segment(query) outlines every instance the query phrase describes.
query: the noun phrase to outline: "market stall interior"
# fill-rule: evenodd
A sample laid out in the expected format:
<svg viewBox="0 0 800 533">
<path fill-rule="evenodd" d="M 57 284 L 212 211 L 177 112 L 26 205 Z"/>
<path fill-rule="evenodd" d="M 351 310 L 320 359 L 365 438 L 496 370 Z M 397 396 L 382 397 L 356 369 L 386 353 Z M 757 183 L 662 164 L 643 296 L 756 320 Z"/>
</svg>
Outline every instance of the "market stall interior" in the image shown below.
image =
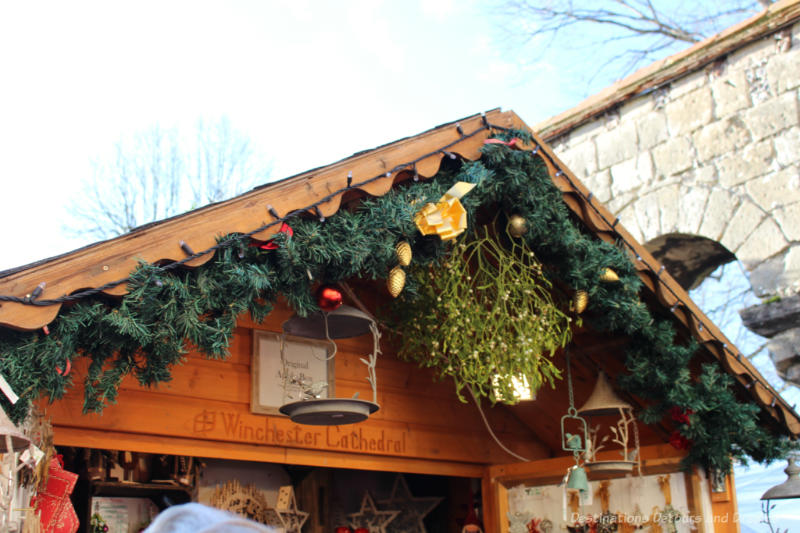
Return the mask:
<svg viewBox="0 0 800 533">
<path fill-rule="evenodd" d="M 261 521 L 278 521 L 286 531 L 332 531 L 339 526 L 373 531 L 588 531 L 602 523 L 628 524 L 631 516 L 654 531 L 668 515 L 668 530 L 686 530 L 689 520 L 703 531 L 735 531 L 736 500 L 730 468 L 734 457 L 768 461 L 786 457 L 800 433 L 800 418 L 653 257 L 511 111 L 492 110 L 392 143 L 67 254 L 0 273 L 0 402 L 14 423 L 25 425 L 33 404 L 53 426 L 50 440 L 25 433 L 35 446 L 13 457 L 53 473 L 31 482 L 12 507 L 31 511 L 10 517 L 20 528 L 71 511 L 64 504 L 70 483 L 79 507 L 75 527 L 108 527 L 111 511 L 92 513 L 95 499 L 116 497 L 138 483 L 156 507 L 188 499 L 213 503 L 247 500 Z M 404 514 L 393 507 L 404 497 L 415 511 Z M 54 488 L 52 509 L 45 512 L 42 495 Z"/>
</svg>

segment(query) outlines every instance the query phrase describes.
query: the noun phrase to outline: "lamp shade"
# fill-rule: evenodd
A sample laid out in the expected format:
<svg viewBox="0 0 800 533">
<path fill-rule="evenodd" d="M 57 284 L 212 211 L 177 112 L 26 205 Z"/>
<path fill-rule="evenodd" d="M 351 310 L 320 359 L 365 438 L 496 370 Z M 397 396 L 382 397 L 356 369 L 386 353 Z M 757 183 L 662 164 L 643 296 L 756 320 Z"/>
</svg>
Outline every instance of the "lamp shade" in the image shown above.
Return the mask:
<svg viewBox="0 0 800 533">
<path fill-rule="evenodd" d="M 305 317 L 294 315 L 283 324 L 283 331 L 288 334 L 301 337 L 320 339 L 333 339 L 354 337 L 370 333 L 370 325 L 373 321 L 369 315 L 351 306 L 342 305 L 335 310 L 328 312 L 318 312 Z"/>
<path fill-rule="evenodd" d="M 760 499 L 762 500 L 770 500 L 785 499 L 800 498 L 800 466 L 797 465 L 795 456 L 788 459 L 788 465 L 784 472 L 787 474 L 788 478 L 786 481 L 767 490 Z"/>
<path fill-rule="evenodd" d="M 584 416 L 601 415 L 618 415 L 620 409 L 625 409 L 632 410 L 632 406 L 617 396 L 613 390 L 604 372 L 600 371 L 594 389 L 589 398 L 582 407 L 578 409 L 579 414 Z"/>
</svg>

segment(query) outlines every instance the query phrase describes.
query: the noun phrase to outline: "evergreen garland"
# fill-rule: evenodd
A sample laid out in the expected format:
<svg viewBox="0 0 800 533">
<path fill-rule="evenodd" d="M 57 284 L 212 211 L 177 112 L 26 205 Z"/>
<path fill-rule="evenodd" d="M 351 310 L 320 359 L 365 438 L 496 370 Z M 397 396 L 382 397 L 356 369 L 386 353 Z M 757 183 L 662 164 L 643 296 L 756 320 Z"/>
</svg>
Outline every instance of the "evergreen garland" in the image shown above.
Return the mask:
<svg viewBox="0 0 800 533">
<path fill-rule="evenodd" d="M 0 371 L 22 399 L 13 407 L 2 397 L 0 402 L 15 422 L 23 418 L 31 401 L 42 395 L 57 400 L 72 383 L 72 377 L 55 371 L 77 356 L 90 358 L 89 372 L 85 382 L 85 411 L 98 411 L 114 400 L 123 377 L 133 375 L 142 385 L 151 386 L 170 380 L 170 370 L 193 347 L 209 357 L 226 357 L 237 316 L 246 311 L 261 322 L 280 293 L 301 316 L 317 310 L 311 291 L 313 282 L 331 283 L 352 278 L 383 279 L 395 263 L 394 244 L 401 239 L 411 242 L 416 266 L 432 265 L 453 250 L 436 237 L 421 237 L 412 221 L 419 206 L 438 199 L 455 180 L 479 184 L 462 202 L 469 212 L 468 237 L 474 234 L 476 209 L 483 206 L 523 216 L 529 224 L 524 240 L 555 279 L 589 294 L 588 324 L 597 330 L 627 335 L 631 340 L 625 363 L 630 374 L 619 377 L 620 385 L 650 403 L 640 417 L 646 423 L 657 423 L 676 407 L 688 414 L 675 424 L 684 439 L 691 443 L 687 463 L 728 472 L 731 456 L 744 460 L 748 456 L 763 462 L 784 456 L 790 444 L 757 425 L 758 407 L 735 400 L 731 378 L 719 372 L 717 365 L 704 365 L 698 378 L 690 376 L 689 363 L 698 346 L 677 344 L 670 319 L 654 317 L 639 298 L 641 283 L 626 253 L 578 228 L 540 159 L 529 152 L 512 150 L 500 145 L 486 145 L 481 160 L 441 169 L 435 180 L 399 185 L 382 197 L 366 199 L 352 210 L 343 209 L 323 223 L 299 218 L 289 220 L 295 236 L 276 235 L 277 249 L 268 251 L 249 246 L 234 234 L 220 239 L 225 245 L 208 264 L 193 270 L 167 272 L 155 265 L 142 264 L 130 275 L 129 292 L 119 302 L 105 296 L 65 306 L 50 327 L 50 334 L 0 329 Z M 419 280 L 411 275 L 399 306 L 421 296 Z M 620 283 L 601 283 L 597 274 L 607 266 L 618 272 Z M 512 133 L 530 142 L 526 132 Z"/>
</svg>

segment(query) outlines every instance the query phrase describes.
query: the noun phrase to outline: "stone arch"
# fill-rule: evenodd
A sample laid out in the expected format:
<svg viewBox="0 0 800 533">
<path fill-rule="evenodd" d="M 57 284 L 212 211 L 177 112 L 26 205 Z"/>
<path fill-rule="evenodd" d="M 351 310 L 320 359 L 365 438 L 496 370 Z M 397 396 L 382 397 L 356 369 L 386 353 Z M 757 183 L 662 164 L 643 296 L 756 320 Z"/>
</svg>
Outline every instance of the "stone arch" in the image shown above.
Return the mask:
<svg viewBox="0 0 800 533">
<path fill-rule="evenodd" d="M 800 244 L 792 241 L 782 228 L 776 210 L 767 208 L 761 195 L 741 194 L 713 183 L 677 180 L 670 183 L 647 183 L 618 211 L 621 223 L 641 242 L 652 243 L 656 250 L 668 245 L 690 245 L 686 253 L 693 253 L 690 249 L 704 246 L 702 240 L 688 240 L 677 235 L 691 236 L 717 243 L 741 261 L 751 275 L 751 281 L 756 294 L 763 297 L 777 292 L 800 279 Z"/>
<path fill-rule="evenodd" d="M 720 266 L 736 259 L 735 255 L 719 243 L 705 237 L 679 233 L 673 233 L 654 238 L 645 244 L 645 248 L 658 260 L 683 288 L 688 291 L 697 287 L 710 274 Z"/>
</svg>

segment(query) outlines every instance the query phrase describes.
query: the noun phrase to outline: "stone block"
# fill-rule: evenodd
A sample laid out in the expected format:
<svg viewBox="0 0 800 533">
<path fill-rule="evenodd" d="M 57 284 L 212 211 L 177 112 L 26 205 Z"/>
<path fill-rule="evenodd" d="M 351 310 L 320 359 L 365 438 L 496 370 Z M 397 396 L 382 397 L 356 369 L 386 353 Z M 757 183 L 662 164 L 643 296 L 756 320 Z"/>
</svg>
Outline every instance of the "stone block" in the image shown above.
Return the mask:
<svg viewBox="0 0 800 533">
<path fill-rule="evenodd" d="M 699 231 L 700 235 L 715 241 L 720 241 L 729 221 L 740 202 L 739 198 L 726 189 L 715 188 L 711 190 Z"/>
<path fill-rule="evenodd" d="M 794 126 L 777 134 L 773 139 L 776 160 L 781 167 L 796 163 L 800 163 L 800 127 Z"/>
<path fill-rule="evenodd" d="M 655 175 L 660 177 L 674 175 L 684 171 L 692 167 L 695 156 L 693 148 L 688 138 L 680 136 L 672 138 L 665 142 L 653 148 L 652 152 L 655 169 Z"/>
<path fill-rule="evenodd" d="M 800 241 L 800 203 L 795 203 L 775 210 L 772 214 L 784 234 L 789 241 Z"/>
<path fill-rule="evenodd" d="M 800 328 L 794 328 L 785 331 L 777 335 L 770 340 L 767 345 L 772 359 L 778 372 L 782 377 L 786 377 L 792 367 L 800 366 Z"/>
<path fill-rule="evenodd" d="M 719 158 L 716 163 L 720 186 L 732 187 L 756 177 L 763 175 L 771 171 L 778 170 L 778 166 L 775 157 L 774 149 L 769 139 L 746 146 L 743 150 L 727 154 Z"/>
<path fill-rule="evenodd" d="M 764 298 L 776 294 L 779 290 L 779 286 L 784 270 L 784 257 L 780 256 L 763 261 L 756 267 L 750 271 L 750 283 L 756 295 L 760 298 Z"/>
<path fill-rule="evenodd" d="M 763 38 L 733 52 L 728 58 L 729 64 L 739 66 L 751 66 L 766 61 L 777 53 L 773 36 L 770 35 Z"/>
<path fill-rule="evenodd" d="M 605 203 L 612 199 L 611 188 L 611 176 L 610 172 L 607 168 L 606 170 L 596 172 L 587 178 L 585 182 L 586 186 L 592 191 L 597 199 L 602 202 Z"/>
<path fill-rule="evenodd" d="M 691 132 L 711 121 L 713 114 L 713 103 L 710 87 L 701 87 L 667 103 L 665 110 L 669 130 L 672 135 L 680 135 Z"/>
<path fill-rule="evenodd" d="M 800 123 L 800 110 L 796 92 L 792 91 L 784 94 L 779 97 L 770 99 L 762 103 L 756 105 L 745 113 L 743 119 L 752 133 L 753 139 L 757 141 Z"/>
<path fill-rule="evenodd" d="M 752 267 L 760 263 L 765 259 L 773 256 L 786 248 L 788 244 L 783 234 L 778 226 L 771 217 L 766 217 L 749 236 L 746 240 L 735 252 L 738 259 L 743 263 L 746 268 Z"/>
<path fill-rule="evenodd" d="M 800 51 L 796 48 L 791 48 L 787 52 L 778 54 L 770 58 L 766 66 L 766 75 L 771 87 L 775 90 L 776 94 L 781 94 L 787 91 L 800 87 Z"/>
<path fill-rule="evenodd" d="M 800 244 L 796 244 L 789 249 L 784 257 L 782 277 L 779 279 L 780 287 L 779 292 L 784 295 L 788 295 L 800 292 Z"/>
<path fill-rule="evenodd" d="M 711 88 L 714 104 L 714 113 L 717 118 L 723 118 L 748 107 L 751 105 L 749 90 L 745 76 L 744 71 L 740 70 L 728 70 L 724 76 L 714 80 L 711 84 Z"/>
<path fill-rule="evenodd" d="M 623 193 L 632 191 L 653 180 L 653 164 L 649 153 L 645 152 L 640 154 L 636 157 L 615 165 L 611 167 L 610 171 L 611 179 L 611 195 L 616 196 Z"/>
<path fill-rule="evenodd" d="M 653 103 L 652 99 L 646 96 L 640 96 L 627 101 L 620 106 L 619 111 L 620 118 L 623 122 L 628 121 L 641 119 L 642 116 L 649 115 L 653 109 Z"/>
<path fill-rule="evenodd" d="M 633 206 L 635 217 L 642 235 L 641 242 L 645 243 L 660 235 L 660 213 L 659 198 L 657 192 L 652 192 L 638 199 Z"/>
<path fill-rule="evenodd" d="M 597 171 L 596 150 L 595 143 L 590 140 L 581 143 L 561 152 L 556 152 L 557 156 L 562 159 L 567 166 L 577 176 L 583 180 L 588 176 Z"/>
<path fill-rule="evenodd" d="M 709 185 L 713 185 L 717 183 L 716 167 L 712 164 L 708 164 L 704 165 L 699 165 L 686 171 L 681 173 L 676 176 L 679 182 L 688 185 L 699 185 L 704 184 Z"/>
<path fill-rule="evenodd" d="M 800 169 L 794 165 L 780 171 L 767 174 L 762 177 L 748 181 L 745 185 L 745 189 L 750 197 L 764 210 L 768 212 L 796 202 L 800 202 Z M 800 219 L 796 222 L 800 224 Z"/>
<path fill-rule="evenodd" d="M 666 117 L 662 111 L 658 110 L 652 112 L 639 118 L 636 123 L 640 150 L 647 150 L 668 139 L 669 135 L 667 127 Z"/>
<path fill-rule="evenodd" d="M 705 214 L 705 210 L 710 194 L 710 190 L 705 187 L 690 186 L 683 185 L 680 191 L 679 220 L 680 220 L 679 231 L 683 233 L 698 234 L 702 220 Z"/>
<path fill-rule="evenodd" d="M 725 229 L 719 242 L 729 250 L 738 255 L 738 249 L 750 236 L 760 224 L 765 217 L 763 211 L 756 206 L 753 202 L 747 201 L 743 201 L 733 215 L 731 219 L 727 220 Z"/>
<path fill-rule="evenodd" d="M 734 116 L 708 124 L 693 133 L 693 142 L 699 161 L 704 162 L 746 146 L 750 139 L 750 134 L 740 117 Z"/>
<path fill-rule="evenodd" d="M 708 86 L 708 77 L 705 71 L 701 69 L 692 71 L 686 75 L 673 81 L 669 87 L 669 100 L 675 100 L 700 88 Z"/>
<path fill-rule="evenodd" d="M 632 194 L 622 194 L 617 196 L 613 196 L 606 202 L 606 206 L 611 213 L 615 214 L 615 216 L 619 216 L 622 211 L 634 205 L 638 199 L 638 195 Z M 610 179 L 610 172 L 609 177 Z"/>
<path fill-rule="evenodd" d="M 637 152 L 637 138 L 635 124 L 634 122 L 621 122 L 617 127 L 597 136 L 595 140 L 597 149 L 598 169 L 604 169 L 635 156 Z"/>
<path fill-rule="evenodd" d="M 659 235 L 674 233 L 679 231 L 679 214 L 680 194 L 679 192 L 680 186 L 675 184 L 661 188 L 656 191 L 658 198 L 658 203 L 660 214 L 660 228 Z"/>
<path fill-rule="evenodd" d="M 645 242 L 645 239 L 636 219 L 635 211 L 633 205 L 629 205 L 620 212 L 616 214 L 620 220 L 620 225 L 624 228 L 639 242 Z"/>
</svg>

